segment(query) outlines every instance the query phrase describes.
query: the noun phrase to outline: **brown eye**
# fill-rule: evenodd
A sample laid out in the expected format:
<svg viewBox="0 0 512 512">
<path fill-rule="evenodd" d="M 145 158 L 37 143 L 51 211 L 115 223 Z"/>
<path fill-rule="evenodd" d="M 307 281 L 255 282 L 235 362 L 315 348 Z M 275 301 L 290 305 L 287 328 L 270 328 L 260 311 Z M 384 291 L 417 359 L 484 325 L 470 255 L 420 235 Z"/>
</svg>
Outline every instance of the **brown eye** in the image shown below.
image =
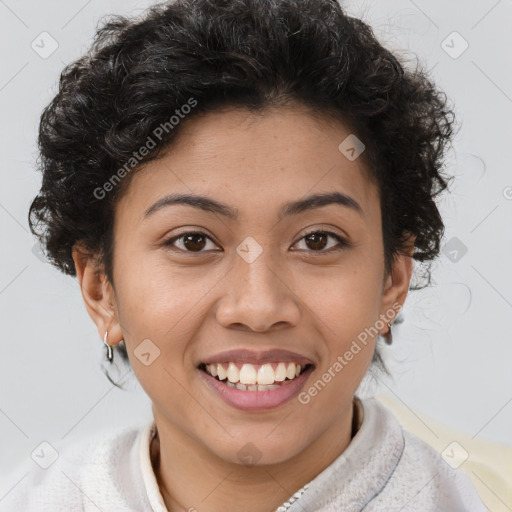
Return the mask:
<svg viewBox="0 0 512 512">
<path fill-rule="evenodd" d="M 182 237 L 183 239 L 183 244 L 188 250 L 195 251 L 197 250 L 200 251 L 205 247 L 206 243 L 206 239 L 203 235 L 199 234 L 189 234 Z"/>
<path fill-rule="evenodd" d="M 172 238 L 167 241 L 164 245 L 170 246 L 174 249 L 180 250 L 184 252 L 190 252 L 194 253 L 205 252 L 203 250 L 207 244 L 207 242 L 212 240 L 208 236 L 201 232 L 188 232 Z M 174 247 L 174 243 L 179 240 L 181 243 L 181 247 Z"/>
<path fill-rule="evenodd" d="M 319 231 L 318 233 L 313 233 L 308 235 L 304 237 L 306 241 L 306 245 L 310 248 L 314 250 L 320 250 L 324 249 L 327 244 L 328 235 Z M 310 242 L 310 244 L 307 243 Z"/>
<path fill-rule="evenodd" d="M 350 245 L 347 241 L 335 233 L 327 231 L 314 231 L 305 235 L 299 242 L 305 241 L 306 252 L 330 253 L 332 248 L 334 252 Z M 214 249 L 216 247 L 211 238 L 204 233 L 200 232 L 186 232 L 172 238 L 163 244 L 179 252 L 198 253 L 205 252 L 205 248 L 210 241 Z M 329 238 L 338 242 L 338 249 L 335 244 L 329 245 Z"/>
<path fill-rule="evenodd" d="M 309 250 L 309 252 L 314 252 L 327 253 L 332 252 L 328 249 L 340 250 L 342 248 L 349 246 L 349 243 L 338 235 L 332 232 L 326 231 L 314 231 L 305 235 L 299 242 L 305 241 L 306 250 Z M 328 241 L 330 238 L 336 240 L 338 243 L 338 249 L 336 249 L 336 244 L 329 246 L 327 250 L 324 249 L 328 246 Z"/>
</svg>

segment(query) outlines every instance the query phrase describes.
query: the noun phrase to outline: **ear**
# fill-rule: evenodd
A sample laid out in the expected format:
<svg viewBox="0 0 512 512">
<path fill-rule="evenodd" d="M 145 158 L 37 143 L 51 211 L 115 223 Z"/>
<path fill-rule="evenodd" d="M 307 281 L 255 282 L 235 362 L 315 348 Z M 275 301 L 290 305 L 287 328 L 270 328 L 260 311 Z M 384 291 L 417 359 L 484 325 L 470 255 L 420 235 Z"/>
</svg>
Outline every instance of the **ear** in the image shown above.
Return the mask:
<svg viewBox="0 0 512 512">
<path fill-rule="evenodd" d="M 381 304 L 381 311 L 380 318 L 387 322 L 391 323 L 403 306 L 409 290 L 410 281 L 412 276 L 413 262 L 412 256 L 414 251 L 414 243 L 416 236 L 409 234 L 406 245 L 405 254 L 396 255 L 393 264 L 391 273 L 386 278 L 384 283 Z M 390 332 L 386 324 L 385 333 Z"/>
<path fill-rule="evenodd" d="M 72 255 L 75 266 L 78 281 L 87 311 L 97 327 L 100 338 L 103 341 L 106 330 L 108 333 L 108 344 L 114 345 L 120 342 L 124 338 L 119 324 L 114 289 L 101 268 L 97 265 L 97 258 L 84 248 L 82 243 L 78 242 L 73 246 Z"/>
</svg>

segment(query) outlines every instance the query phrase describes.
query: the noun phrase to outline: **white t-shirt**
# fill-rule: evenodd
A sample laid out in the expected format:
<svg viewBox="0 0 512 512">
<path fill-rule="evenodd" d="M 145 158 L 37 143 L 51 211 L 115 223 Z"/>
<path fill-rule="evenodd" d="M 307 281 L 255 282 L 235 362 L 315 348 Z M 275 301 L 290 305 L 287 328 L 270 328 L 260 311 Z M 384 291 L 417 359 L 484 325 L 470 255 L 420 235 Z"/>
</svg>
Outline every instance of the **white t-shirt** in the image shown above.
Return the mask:
<svg viewBox="0 0 512 512">
<path fill-rule="evenodd" d="M 375 399 L 357 400 L 363 423 L 346 450 L 329 466 L 308 483 L 308 487 L 299 499 L 290 505 L 286 512 L 489 512 L 482 502 L 468 477 L 458 470 L 452 469 L 433 448 L 402 428 L 393 414 Z M 65 445 L 53 444 L 59 453 L 57 460 L 47 469 L 42 469 L 31 459 L 17 470 L 21 479 L 0 502 L 0 512 L 167 512 L 152 467 L 150 456 L 150 442 L 155 433 L 155 423 L 152 421 L 145 425 L 105 431 L 85 438 L 79 443 Z M 201 511 L 200 503 L 187 505 Z"/>
</svg>

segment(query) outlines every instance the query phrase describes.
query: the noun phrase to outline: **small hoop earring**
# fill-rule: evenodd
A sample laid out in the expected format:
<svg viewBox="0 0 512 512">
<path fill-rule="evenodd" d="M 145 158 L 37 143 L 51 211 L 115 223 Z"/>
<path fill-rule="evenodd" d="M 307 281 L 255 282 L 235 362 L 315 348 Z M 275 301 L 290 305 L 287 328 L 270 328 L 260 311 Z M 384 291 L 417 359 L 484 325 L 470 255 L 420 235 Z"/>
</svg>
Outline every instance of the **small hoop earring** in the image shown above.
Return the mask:
<svg viewBox="0 0 512 512">
<path fill-rule="evenodd" d="M 108 336 L 108 331 L 106 331 L 104 337 L 104 344 L 106 345 L 107 349 L 107 358 L 110 363 L 114 362 L 113 361 L 113 350 L 112 345 L 108 344 L 107 340 Z"/>
<path fill-rule="evenodd" d="M 393 341 L 391 326 L 391 323 L 388 322 L 389 332 L 384 335 L 383 336 L 385 341 L 387 345 L 391 345 Z"/>
</svg>

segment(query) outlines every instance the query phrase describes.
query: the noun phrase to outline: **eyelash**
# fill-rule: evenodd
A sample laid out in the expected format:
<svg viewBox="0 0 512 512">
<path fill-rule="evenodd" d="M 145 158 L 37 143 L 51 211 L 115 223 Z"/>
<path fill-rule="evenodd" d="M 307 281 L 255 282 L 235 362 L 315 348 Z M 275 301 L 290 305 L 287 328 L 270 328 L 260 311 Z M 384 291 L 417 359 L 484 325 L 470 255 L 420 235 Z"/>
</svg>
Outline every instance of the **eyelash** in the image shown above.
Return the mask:
<svg viewBox="0 0 512 512">
<path fill-rule="evenodd" d="M 313 230 L 303 235 L 298 241 L 299 242 L 311 234 L 324 234 L 333 237 L 339 243 L 340 247 L 336 248 L 331 248 L 327 250 L 317 250 L 319 251 L 309 250 L 305 252 L 316 253 L 319 255 L 339 251 L 352 245 L 339 235 L 333 232 L 324 230 L 316 230 Z M 169 247 L 173 250 L 191 254 L 200 254 L 207 251 L 188 251 L 173 247 L 172 244 L 176 241 L 188 235 L 201 235 L 213 242 L 213 240 L 206 233 L 199 231 L 187 231 L 171 238 L 164 242 L 164 245 Z"/>
</svg>

